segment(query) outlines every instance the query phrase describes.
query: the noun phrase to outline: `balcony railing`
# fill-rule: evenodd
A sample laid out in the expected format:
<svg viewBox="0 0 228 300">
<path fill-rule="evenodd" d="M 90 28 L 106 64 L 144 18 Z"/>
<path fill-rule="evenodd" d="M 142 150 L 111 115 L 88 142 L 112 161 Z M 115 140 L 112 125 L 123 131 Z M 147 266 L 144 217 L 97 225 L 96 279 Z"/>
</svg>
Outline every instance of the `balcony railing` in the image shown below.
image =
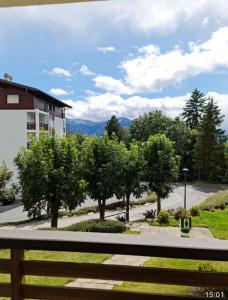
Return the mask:
<svg viewBox="0 0 228 300">
<path fill-rule="evenodd" d="M 36 128 L 36 123 L 34 122 L 27 122 L 27 130 L 35 130 Z"/>
<path fill-rule="evenodd" d="M 42 123 L 39 124 L 40 130 L 43 130 L 48 131 L 48 124 Z"/>
<path fill-rule="evenodd" d="M 19 300 L 27 298 L 31 299 L 76 300 L 137 300 L 170 299 L 172 300 L 201 299 L 200 297 L 186 296 L 185 295 L 153 294 L 141 292 L 132 292 L 112 290 L 107 290 L 87 288 L 78 288 L 59 286 L 36 285 L 26 284 L 23 275 L 46 276 L 77 278 L 91 278 L 122 281 L 128 281 L 186 286 L 216 288 L 221 289 L 227 287 L 228 283 L 228 273 L 222 272 L 208 272 L 161 268 L 98 264 L 41 261 L 34 261 L 24 260 L 24 249 L 29 250 L 44 250 L 116 254 L 191 259 L 222 261 L 228 261 L 228 242 L 218 240 L 214 247 L 210 240 L 174 239 L 162 239 L 139 236 L 112 234 L 100 234 L 65 232 L 20 230 L 16 231 L 10 230 L 0 230 L 0 249 L 11 249 L 11 255 L 10 259 L 0 259 L 0 273 L 11 274 L 11 283 L 0 283 L 0 296 L 9 297 L 14 300 Z"/>
</svg>

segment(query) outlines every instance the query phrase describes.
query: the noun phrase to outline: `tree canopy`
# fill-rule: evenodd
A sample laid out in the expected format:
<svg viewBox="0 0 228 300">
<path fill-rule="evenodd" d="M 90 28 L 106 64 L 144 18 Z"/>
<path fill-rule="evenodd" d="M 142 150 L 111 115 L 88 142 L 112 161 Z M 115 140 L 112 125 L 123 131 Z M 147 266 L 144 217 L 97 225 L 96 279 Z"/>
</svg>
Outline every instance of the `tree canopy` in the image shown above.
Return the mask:
<svg viewBox="0 0 228 300">
<path fill-rule="evenodd" d="M 178 176 L 179 168 L 180 157 L 175 154 L 174 143 L 163 134 L 158 134 L 150 137 L 144 144 L 144 148 L 145 170 L 144 168 L 145 175 L 145 179 L 148 184 L 150 190 L 156 193 L 157 197 L 157 213 L 161 212 L 161 198 L 166 198 L 173 189 L 173 183 L 177 180 Z"/>
<path fill-rule="evenodd" d="M 19 180 L 21 188 L 22 199 L 24 207 L 30 217 L 37 217 L 41 216 L 42 212 L 50 210 L 51 216 L 51 227 L 57 227 L 58 213 L 60 208 L 65 208 L 70 210 L 74 209 L 84 201 L 86 194 L 86 182 L 82 177 L 80 157 L 76 142 L 74 137 L 59 137 L 42 133 L 39 139 L 33 139 L 29 149 L 22 149 L 18 154 L 15 161 L 19 171 Z"/>
</svg>

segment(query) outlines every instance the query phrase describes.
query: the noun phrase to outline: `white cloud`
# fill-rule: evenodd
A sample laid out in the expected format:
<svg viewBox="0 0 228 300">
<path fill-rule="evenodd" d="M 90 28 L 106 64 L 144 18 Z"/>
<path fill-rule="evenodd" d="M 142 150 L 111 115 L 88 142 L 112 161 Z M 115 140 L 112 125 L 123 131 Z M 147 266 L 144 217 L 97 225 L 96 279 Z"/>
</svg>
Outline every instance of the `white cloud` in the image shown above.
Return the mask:
<svg viewBox="0 0 228 300">
<path fill-rule="evenodd" d="M 103 32 L 109 32 L 114 29 L 118 31 L 123 29 L 145 34 L 152 33 L 166 34 L 173 31 L 177 28 L 186 24 L 198 26 L 206 16 L 210 16 L 228 25 L 227 13 L 228 9 L 228 0 L 200 0 L 196 1 L 188 0 L 139 0 L 117 0 L 115 1 L 104 1 L 91 3 L 60 5 L 52 6 L 28 7 L 9 9 L 4 9 L 0 11 L 0 28 L 4 28 L 5 24 L 8 24 L 7 31 L 13 26 L 13 30 L 18 28 L 21 32 L 21 26 L 24 25 L 27 31 L 28 26 L 38 26 L 55 33 L 59 33 L 59 31 L 72 32 L 71 38 L 75 38 L 76 33 L 88 41 L 94 38 L 99 38 Z M 10 25 L 8 20 L 11 20 Z"/>
<path fill-rule="evenodd" d="M 163 53 L 162 54 L 158 46 L 152 44 L 138 49 L 139 54 L 132 58 L 128 58 L 122 62 L 120 67 L 123 70 L 124 76 L 123 80 L 119 80 L 106 76 L 99 76 L 95 78 L 96 86 L 115 93 L 124 94 L 143 93 L 160 92 L 165 88 L 169 86 L 177 86 L 185 79 L 205 73 L 209 73 L 215 70 L 219 67 L 228 67 L 228 27 L 223 27 L 215 31 L 207 41 L 200 43 L 189 42 L 189 50 L 184 50 L 179 47 L 175 47 L 171 50 Z"/>
<path fill-rule="evenodd" d="M 69 95 L 73 93 L 71 92 L 67 92 L 66 90 L 59 88 L 51 88 L 49 92 L 51 94 L 56 97 L 64 96 L 68 96 Z"/>
<path fill-rule="evenodd" d="M 210 22 L 209 17 L 204 17 L 202 21 L 202 23 L 204 27 L 208 27 L 208 26 Z"/>
<path fill-rule="evenodd" d="M 97 47 L 97 50 L 100 52 L 105 53 L 112 52 L 116 52 L 116 51 L 115 47 L 111 46 L 106 46 L 108 47 Z"/>
<path fill-rule="evenodd" d="M 94 78 L 95 84 L 96 87 L 101 88 L 109 92 L 112 92 L 118 94 L 132 94 L 132 92 L 130 88 L 128 87 L 120 80 L 115 79 L 109 76 L 104 76 L 100 75 Z"/>
<path fill-rule="evenodd" d="M 152 99 L 135 96 L 125 99 L 119 95 L 111 93 L 107 93 L 99 95 L 91 95 L 86 98 L 85 101 L 75 101 L 71 100 L 65 101 L 74 108 L 67 110 L 68 118 L 77 118 L 95 121 L 101 121 L 107 120 L 114 114 L 118 117 L 126 117 L 130 119 L 136 118 L 140 115 L 153 110 L 160 110 L 170 117 L 174 117 L 180 114 L 182 110 L 185 105 L 185 101 L 189 98 L 189 94 L 183 95 L 184 96 L 170 97 L 156 98 Z M 210 95 L 213 96 L 219 105 L 223 114 L 227 115 L 226 116 L 224 124 L 224 128 L 228 129 L 228 94 L 219 94 L 215 92 L 212 92 L 206 95 Z"/>
<path fill-rule="evenodd" d="M 87 76 L 91 76 L 95 75 L 95 73 L 89 69 L 86 65 L 82 65 L 79 70 L 82 75 Z"/>
<path fill-rule="evenodd" d="M 51 70 L 50 71 L 44 70 L 44 72 L 49 74 L 53 76 L 68 77 L 66 78 L 72 77 L 72 75 L 70 71 L 66 69 L 58 67 L 56 67 Z"/>
</svg>

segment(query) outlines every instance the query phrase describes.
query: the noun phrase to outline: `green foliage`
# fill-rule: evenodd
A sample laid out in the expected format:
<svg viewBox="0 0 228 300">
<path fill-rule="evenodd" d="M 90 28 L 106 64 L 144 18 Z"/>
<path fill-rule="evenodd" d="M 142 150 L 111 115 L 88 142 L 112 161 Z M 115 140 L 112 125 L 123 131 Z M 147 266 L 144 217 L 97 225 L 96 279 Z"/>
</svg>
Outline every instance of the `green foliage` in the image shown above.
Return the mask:
<svg viewBox="0 0 228 300">
<path fill-rule="evenodd" d="M 213 98 L 209 98 L 207 103 L 204 107 L 203 114 L 201 121 L 199 125 L 199 132 L 196 143 L 195 148 L 195 155 L 194 168 L 198 173 L 198 178 L 207 180 L 211 181 L 215 181 L 220 180 L 220 178 L 225 172 L 224 168 L 225 164 L 225 148 L 224 144 L 226 140 L 224 132 L 220 127 L 223 121 L 224 116 L 220 114 L 220 110 Z"/>
<path fill-rule="evenodd" d="M 173 214 L 173 216 L 175 220 L 179 220 L 183 215 L 184 217 L 184 211 L 185 211 L 183 207 L 179 207 L 177 208 L 176 208 Z"/>
<path fill-rule="evenodd" d="M 184 109 L 183 110 L 182 117 L 185 121 L 187 125 L 189 128 L 194 129 L 198 128 L 200 121 L 203 108 L 205 101 L 206 101 L 205 96 L 204 94 L 199 91 L 200 90 L 195 89 L 192 93 L 190 97 L 186 102 L 186 105 Z"/>
<path fill-rule="evenodd" d="M 0 166 L 0 200 L 4 200 L 2 201 L 12 198 L 14 198 L 14 195 L 17 190 L 16 186 L 12 184 L 10 186 L 10 182 L 12 178 L 12 171 L 11 173 L 4 162 L 2 166 Z"/>
<path fill-rule="evenodd" d="M 155 210 L 151 209 L 153 210 L 148 210 L 144 213 L 143 214 L 145 217 L 145 219 L 153 219 L 151 220 L 155 219 L 156 215 L 156 210 Z"/>
<path fill-rule="evenodd" d="M 90 220 L 86 221 L 83 221 L 67 227 L 63 229 L 66 231 L 72 231 L 91 232 L 112 233 L 121 233 L 125 231 L 126 229 L 125 225 L 122 222 L 113 220 Z"/>
<path fill-rule="evenodd" d="M 197 216 L 201 215 L 200 214 L 200 210 L 198 206 L 192 206 L 190 209 L 190 215 L 194 217 Z"/>
<path fill-rule="evenodd" d="M 167 129 L 169 126 L 171 119 L 166 116 L 160 111 L 154 111 L 145 114 L 136 119 L 132 121 L 132 124 L 130 128 L 131 137 L 133 140 L 142 141 L 147 141 L 150 136 L 153 135 L 161 133 L 165 133 Z"/>
<path fill-rule="evenodd" d="M 143 191 L 143 187 L 141 183 L 144 169 L 144 164 L 143 155 L 138 143 L 132 143 L 128 149 L 122 145 L 122 153 L 123 157 L 122 166 L 122 172 L 119 178 L 119 182 L 121 186 L 120 194 L 116 194 L 119 198 L 126 195 L 126 220 L 129 221 L 129 217 L 130 197 L 132 193 L 137 199 L 141 197 Z"/>
<path fill-rule="evenodd" d="M 123 140 L 123 138 L 124 134 L 123 129 L 120 124 L 118 120 L 115 115 L 113 115 L 110 120 L 107 121 L 107 124 L 105 128 L 110 139 L 114 139 L 113 138 L 115 135 L 118 139 L 119 140 Z"/>
<path fill-rule="evenodd" d="M 28 213 L 29 217 L 39 217 L 44 209 L 51 212 L 51 223 L 52 227 L 57 227 L 58 212 L 60 208 L 68 208 L 70 211 L 76 208 L 85 199 L 86 183 L 82 178 L 80 153 L 74 137 L 56 137 L 54 134 L 50 135 L 42 133 L 38 141 L 34 138 L 29 149 L 22 149 L 18 154 L 15 161 L 19 171 L 19 179 L 21 187 L 22 199 L 24 208 Z"/>
<path fill-rule="evenodd" d="M 179 165 L 180 159 L 175 153 L 174 148 L 174 143 L 168 139 L 165 135 L 161 134 L 156 134 L 158 135 L 151 136 L 148 141 L 144 143 L 144 150 L 145 168 L 144 166 L 145 179 L 148 183 L 149 189 L 157 194 L 157 212 L 159 213 L 161 209 L 161 198 L 166 198 L 173 189 L 173 183 L 177 180 L 178 176 Z"/>
<path fill-rule="evenodd" d="M 219 205 L 224 205 L 224 206 L 228 205 L 228 191 L 224 191 L 216 194 L 210 197 L 200 204 L 200 209 L 205 210 L 209 210 L 213 209 L 218 208 L 221 206 Z"/>
<path fill-rule="evenodd" d="M 213 267 L 215 266 L 209 263 L 202 263 L 198 265 L 198 271 L 205 272 L 215 272 L 217 271 L 216 267 Z"/>
<path fill-rule="evenodd" d="M 168 211 L 164 210 L 161 210 L 158 215 L 157 218 L 157 222 L 160 224 L 167 224 L 169 223 L 169 219 L 170 215 L 169 215 Z"/>
<path fill-rule="evenodd" d="M 106 200 L 110 198 L 115 194 L 121 194 L 121 184 L 119 179 L 122 175 L 124 157 L 123 156 L 123 151 L 125 151 L 125 146 L 123 143 L 119 143 L 116 139 L 110 140 L 107 135 L 100 137 L 95 137 L 87 138 L 83 144 L 82 151 L 82 158 L 84 178 L 88 183 L 87 187 L 89 196 L 93 199 L 98 202 L 100 213 L 100 218 L 104 220 Z"/>
</svg>

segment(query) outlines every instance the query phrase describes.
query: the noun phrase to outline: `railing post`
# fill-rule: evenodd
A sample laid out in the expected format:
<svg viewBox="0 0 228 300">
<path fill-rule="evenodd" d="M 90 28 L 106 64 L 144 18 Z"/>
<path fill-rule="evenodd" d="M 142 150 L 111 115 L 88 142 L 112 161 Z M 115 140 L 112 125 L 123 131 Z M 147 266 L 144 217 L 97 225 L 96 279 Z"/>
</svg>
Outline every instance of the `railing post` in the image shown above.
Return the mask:
<svg viewBox="0 0 228 300">
<path fill-rule="evenodd" d="M 24 259 L 24 250 L 21 250 L 11 249 L 11 299 L 14 300 L 23 300 L 22 284 L 24 283 L 24 279 L 22 267 L 22 262 Z"/>
</svg>

